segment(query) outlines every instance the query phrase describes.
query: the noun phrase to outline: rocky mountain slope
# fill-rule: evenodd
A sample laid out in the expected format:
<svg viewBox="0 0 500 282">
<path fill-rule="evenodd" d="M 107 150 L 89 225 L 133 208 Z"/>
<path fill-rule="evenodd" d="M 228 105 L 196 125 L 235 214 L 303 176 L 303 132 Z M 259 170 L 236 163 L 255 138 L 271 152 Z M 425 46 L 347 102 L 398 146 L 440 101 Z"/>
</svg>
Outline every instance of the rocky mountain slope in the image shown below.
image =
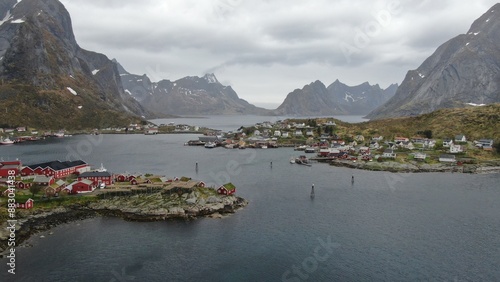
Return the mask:
<svg viewBox="0 0 500 282">
<path fill-rule="evenodd" d="M 349 86 L 337 80 L 327 87 L 321 81 L 317 81 L 305 86 L 301 89 L 297 89 L 287 95 L 284 101 L 274 112 L 279 115 L 363 115 L 368 113 L 388 100 L 396 92 L 397 84 L 393 84 L 386 89 L 382 89 L 378 85 L 371 85 L 367 82 L 356 86 Z"/>
<path fill-rule="evenodd" d="M 166 80 L 162 80 L 158 82 L 153 82 L 145 75 L 139 75 L 131 74 L 118 64 L 123 87 L 128 94 L 133 97 L 146 108 L 157 113 L 179 115 L 207 115 L 230 114 L 250 114 L 263 115 L 270 114 L 269 110 L 257 107 L 238 97 L 237 93 L 229 86 L 224 86 L 219 82 L 214 74 L 207 74 L 202 77 L 193 76 L 185 77 L 175 81 Z"/>
<path fill-rule="evenodd" d="M 490 104 L 500 102 L 500 4 L 496 4 L 472 24 L 468 32 L 460 35 L 444 43 L 427 59 L 415 70 L 409 71 L 394 97 L 385 104 L 370 113 L 367 117 L 371 119 L 377 119 L 389 117 L 410 116 L 426 113 L 442 108 L 464 107 L 470 105 Z"/>
<path fill-rule="evenodd" d="M 62 4 L 56 0 L 33 0 L 13 1 L 7 0 L 0 3 L 0 76 L 1 80 L 0 91 L 0 117 L 5 125 L 15 126 L 20 125 L 47 128 L 76 128 L 103 127 L 122 124 L 130 120 L 138 120 L 143 115 L 149 115 L 148 111 L 124 92 L 116 65 L 104 55 L 79 48 L 73 33 L 70 15 Z"/>
</svg>

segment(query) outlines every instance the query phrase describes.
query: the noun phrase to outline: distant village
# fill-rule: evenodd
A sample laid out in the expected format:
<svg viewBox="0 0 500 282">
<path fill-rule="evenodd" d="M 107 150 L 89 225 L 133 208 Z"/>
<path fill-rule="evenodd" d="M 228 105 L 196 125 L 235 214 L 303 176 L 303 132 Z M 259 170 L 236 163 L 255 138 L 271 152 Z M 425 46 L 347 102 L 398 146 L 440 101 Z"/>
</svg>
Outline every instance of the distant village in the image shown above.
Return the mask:
<svg viewBox="0 0 500 282">
<path fill-rule="evenodd" d="M 112 127 L 100 129 L 95 129 L 83 131 L 68 131 L 61 129 L 56 131 L 50 130 L 39 130 L 22 126 L 23 127 L 7 128 L 0 128 L 0 145 L 9 145 L 26 142 L 37 141 L 52 137 L 58 138 L 65 137 L 70 137 L 74 134 L 90 134 L 94 135 L 103 134 L 138 134 L 153 135 L 165 133 L 194 133 L 201 134 L 209 129 L 197 126 L 193 126 L 185 124 L 177 124 L 173 123 L 156 125 L 151 123 L 141 124 L 134 123 L 121 127 Z"/>
<path fill-rule="evenodd" d="M 71 161 L 55 161 L 25 165 L 19 160 L 12 161 L 0 161 L 0 191 L 2 197 L 7 197 L 12 191 L 7 188 L 11 185 L 15 186 L 16 201 L 16 208 L 23 209 L 29 209 L 34 208 L 35 196 L 44 200 L 49 200 L 56 197 L 68 197 L 85 195 L 96 195 L 111 192 L 125 192 L 152 189 L 162 190 L 181 189 L 188 191 L 197 188 L 207 188 L 205 182 L 193 180 L 185 177 L 178 177 L 170 178 L 150 174 L 130 173 L 111 173 L 102 166 L 92 170 L 90 165 L 83 160 Z M 227 183 L 218 187 L 212 187 L 218 195 L 233 195 L 236 191 L 236 187 L 231 183 Z M 15 176 L 15 183 L 8 183 L 8 176 Z"/>
<path fill-rule="evenodd" d="M 335 160 L 370 161 L 375 160 L 379 161 L 408 159 L 427 162 L 460 163 L 474 161 L 475 153 L 490 155 L 493 156 L 494 147 L 494 140 L 486 137 L 478 140 L 468 140 L 466 136 L 459 133 L 448 138 L 439 139 L 427 138 L 424 134 L 431 135 L 431 132 L 425 132 L 421 135 L 403 136 L 396 134 L 392 136 L 383 136 L 375 134 L 371 136 L 365 136 L 360 134 L 338 133 L 336 122 L 330 120 L 322 123 L 317 123 L 317 120 L 310 119 L 302 121 L 287 120 L 274 122 L 262 122 L 249 127 L 242 127 L 233 132 L 209 131 L 197 140 L 189 140 L 186 145 L 199 146 L 203 145 L 207 148 L 222 147 L 228 149 L 292 147 L 296 150 L 316 154 L 316 160 Z"/>
</svg>

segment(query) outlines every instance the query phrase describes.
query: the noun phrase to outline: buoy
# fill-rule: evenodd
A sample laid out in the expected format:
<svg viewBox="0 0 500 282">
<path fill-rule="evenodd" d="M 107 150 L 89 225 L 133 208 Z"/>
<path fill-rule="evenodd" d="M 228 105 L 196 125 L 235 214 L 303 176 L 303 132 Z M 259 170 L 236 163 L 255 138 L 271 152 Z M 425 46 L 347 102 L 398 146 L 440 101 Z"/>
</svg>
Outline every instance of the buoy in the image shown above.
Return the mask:
<svg viewBox="0 0 500 282">
<path fill-rule="evenodd" d="M 314 184 L 312 184 L 311 194 L 310 195 L 311 199 L 315 197 L 314 186 Z"/>
</svg>

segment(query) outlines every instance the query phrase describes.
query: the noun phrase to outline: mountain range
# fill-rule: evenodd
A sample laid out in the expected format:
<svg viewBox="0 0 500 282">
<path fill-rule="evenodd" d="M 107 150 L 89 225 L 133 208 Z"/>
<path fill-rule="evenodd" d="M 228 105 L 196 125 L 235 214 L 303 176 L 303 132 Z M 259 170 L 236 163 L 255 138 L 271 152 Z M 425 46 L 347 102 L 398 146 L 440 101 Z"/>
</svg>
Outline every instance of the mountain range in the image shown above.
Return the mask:
<svg viewBox="0 0 500 282">
<path fill-rule="evenodd" d="M 397 88 L 397 84 L 393 84 L 385 89 L 381 89 L 379 85 L 371 85 L 367 82 L 356 86 L 348 86 L 337 80 L 327 87 L 319 80 L 305 86 L 301 89 L 297 89 L 287 95 L 284 102 L 273 112 L 278 115 L 311 115 L 315 116 L 320 115 L 364 115 L 384 103 L 395 94 Z"/>
<path fill-rule="evenodd" d="M 471 105 L 491 104 L 500 102 L 500 3 L 495 5 L 474 22 L 467 33 L 459 35 L 443 44 L 415 70 L 409 71 L 396 93 L 388 102 L 368 114 L 367 118 L 376 119 L 405 116 L 413 116 L 434 111 L 443 108 L 465 107 Z"/>
<path fill-rule="evenodd" d="M 225 86 L 220 83 L 214 74 L 207 74 L 202 77 L 194 76 L 185 77 L 175 81 L 171 81 L 166 79 L 158 82 L 151 82 L 147 75 L 139 75 L 131 74 L 124 69 L 119 63 L 115 61 L 119 70 L 123 88 L 129 95 L 135 99 L 146 108 L 156 113 L 178 115 L 211 115 L 234 114 L 243 114 L 266 115 L 272 114 L 270 110 L 257 107 L 238 97 L 237 93 L 233 90 L 231 86 Z"/>
<path fill-rule="evenodd" d="M 394 84 L 385 89 L 367 82 L 356 86 L 349 86 L 337 80 L 327 87 L 320 81 L 313 82 L 289 93 L 281 105 L 273 111 L 257 107 L 240 98 L 232 87 L 221 84 L 214 74 L 186 77 L 173 81 L 166 79 L 153 83 L 147 75 L 130 74 L 115 60 L 110 60 L 106 55 L 82 49 L 78 44 L 73 33 L 70 15 L 58 0 L 3 0 L 0 5 L 0 126 L 30 126 L 44 128 L 99 128 L 168 115 L 206 115 L 229 114 L 282 115 L 365 115 L 371 119 L 416 115 L 433 111 L 437 109 L 496 103 L 500 101 L 500 4 L 495 5 L 473 23 L 469 31 L 444 43 L 415 70 L 409 71 L 401 85 Z"/>
</svg>

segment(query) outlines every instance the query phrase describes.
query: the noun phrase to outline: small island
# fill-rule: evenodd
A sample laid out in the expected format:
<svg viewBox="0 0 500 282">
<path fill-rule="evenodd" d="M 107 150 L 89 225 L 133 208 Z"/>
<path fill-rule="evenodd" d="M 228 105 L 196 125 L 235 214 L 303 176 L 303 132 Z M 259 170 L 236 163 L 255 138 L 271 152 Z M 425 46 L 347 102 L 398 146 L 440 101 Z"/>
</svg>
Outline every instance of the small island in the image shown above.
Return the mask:
<svg viewBox="0 0 500 282">
<path fill-rule="evenodd" d="M 95 170 L 89 170 L 89 165 L 83 161 L 65 162 L 54 161 L 47 163 L 22 166 L 20 160 L 7 164 L 1 163 L 0 174 L 6 165 L 10 171 L 16 170 L 19 174 L 15 176 L 11 182 L 0 190 L 2 192 L 0 214 L 0 252 L 10 247 L 9 242 L 12 226 L 15 228 L 15 242 L 17 246 L 34 234 L 51 228 L 60 224 L 97 216 L 112 216 L 134 221 L 191 220 L 201 217 L 221 218 L 225 215 L 231 214 L 248 204 L 246 200 L 235 195 L 236 185 L 229 183 L 215 187 L 207 187 L 205 182 L 186 177 L 174 178 L 150 174 L 113 174 L 102 168 Z M 13 193 L 15 201 L 15 211 L 12 215 L 8 208 L 9 198 Z M 48 175 L 38 175 L 39 169 L 48 173 Z M 10 185 L 15 185 L 15 190 L 9 190 Z M 33 174 L 29 173 L 34 167 Z"/>
</svg>

